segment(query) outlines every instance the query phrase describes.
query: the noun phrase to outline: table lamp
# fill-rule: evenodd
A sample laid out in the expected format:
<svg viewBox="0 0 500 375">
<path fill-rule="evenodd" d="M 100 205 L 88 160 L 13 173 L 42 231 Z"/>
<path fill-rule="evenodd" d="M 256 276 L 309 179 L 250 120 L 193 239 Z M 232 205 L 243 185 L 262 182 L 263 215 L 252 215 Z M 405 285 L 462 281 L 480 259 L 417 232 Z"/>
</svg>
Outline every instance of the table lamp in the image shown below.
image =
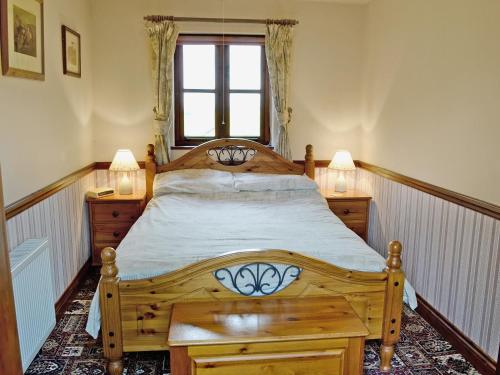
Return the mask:
<svg viewBox="0 0 500 375">
<path fill-rule="evenodd" d="M 343 150 L 338 150 L 335 154 L 331 162 L 328 167 L 328 168 L 332 169 L 340 171 L 339 172 L 335 185 L 335 191 L 340 193 L 346 192 L 346 188 L 345 171 L 351 171 L 355 170 L 355 166 L 353 160 L 349 151 Z"/>
<path fill-rule="evenodd" d="M 133 188 L 132 183 L 129 177 L 129 172 L 136 171 L 140 169 L 138 164 L 131 150 L 125 149 L 119 149 L 116 153 L 111 164 L 109 170 L 122 173 L 122 176 L 119 182 L 118 190 L 120 195 L 129 195 L 133 193 Z"/>
</svg>

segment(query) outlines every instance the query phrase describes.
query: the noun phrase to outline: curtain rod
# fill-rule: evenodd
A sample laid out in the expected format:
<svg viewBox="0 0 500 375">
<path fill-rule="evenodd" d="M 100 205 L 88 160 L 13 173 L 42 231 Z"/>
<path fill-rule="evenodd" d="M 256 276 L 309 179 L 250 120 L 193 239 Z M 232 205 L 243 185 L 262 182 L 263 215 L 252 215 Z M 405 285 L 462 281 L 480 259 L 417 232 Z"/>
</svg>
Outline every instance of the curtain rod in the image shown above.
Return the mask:
<svg viewBox="0 0 500 375">
<path fill-rule="evenodd" d="M 295 25 L 299 24 L 299 20 L 287 19 L 280 19 L 276 20 L 270 19 L 244 19 L 226 18 L 228 19 L 220 18 L 211 18 L 189 17 L 178 17 L 170 16 L 154 15 L 144 16 L 144 20 L 154 22 L 159 22 L 168 20 L 172 21 L 183 22 L 200 22 L 223 23 L 235 23 L 258 24 L 274 24 L 291 25 Z"/>
</svg>

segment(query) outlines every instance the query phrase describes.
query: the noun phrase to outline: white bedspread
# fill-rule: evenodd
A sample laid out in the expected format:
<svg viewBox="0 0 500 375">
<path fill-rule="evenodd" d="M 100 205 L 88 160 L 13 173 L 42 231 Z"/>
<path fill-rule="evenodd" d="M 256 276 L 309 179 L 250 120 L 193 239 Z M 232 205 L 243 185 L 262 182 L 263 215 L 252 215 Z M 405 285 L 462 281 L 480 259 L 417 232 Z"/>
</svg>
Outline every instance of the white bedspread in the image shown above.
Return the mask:
<svg viewBox="0 0 500 375">
<path fill-rule="evenodd" d="M 316 190 L 300 190 L 296 191 L 274 191 L 202 194 L 168 194 L 154 198 L 119 246 L 117 254 L 117 264 L 121 279 L 134 279 L 145 278 L 173 271 L 187 265 L 231 251 L 260 248 L 289 250 L 311 256 L 341 267 L 362 271 L 382 271 L 385 266 L 385 259 L 344 225 L 330 210 L 324 198 Z M 97 292 L 92 303 L 86 330 L 96 338 L 101 324 Z M 416 308 L 416 297 L 413 288 L 405 282 L 405 302 Z"/>
</svg>

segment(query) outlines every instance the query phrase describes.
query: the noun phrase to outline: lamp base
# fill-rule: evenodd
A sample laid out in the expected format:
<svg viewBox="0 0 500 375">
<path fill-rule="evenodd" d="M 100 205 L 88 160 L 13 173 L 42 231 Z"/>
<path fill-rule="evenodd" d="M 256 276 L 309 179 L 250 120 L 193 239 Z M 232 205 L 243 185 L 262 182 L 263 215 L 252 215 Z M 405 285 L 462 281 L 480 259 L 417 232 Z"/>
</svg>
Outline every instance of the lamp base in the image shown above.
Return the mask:
<svg viewBox="0 0 500 375">
<path fill-rule="evenodd" d="M 128 173 L 124 173 L 119 183 L 118 190 L 119 194 L 122 195 L 129 195 L 133 194 L 133 186 L 131 181 L 127 174 Z"/>
<path fill-rule="evenodd" d="M 339 174 L 336 181 L 335 186 L 335 192 L 343 193 L 347 191 L 346 184 L 345 176 L 344 171 L 339 171 Z"/>
</svg>

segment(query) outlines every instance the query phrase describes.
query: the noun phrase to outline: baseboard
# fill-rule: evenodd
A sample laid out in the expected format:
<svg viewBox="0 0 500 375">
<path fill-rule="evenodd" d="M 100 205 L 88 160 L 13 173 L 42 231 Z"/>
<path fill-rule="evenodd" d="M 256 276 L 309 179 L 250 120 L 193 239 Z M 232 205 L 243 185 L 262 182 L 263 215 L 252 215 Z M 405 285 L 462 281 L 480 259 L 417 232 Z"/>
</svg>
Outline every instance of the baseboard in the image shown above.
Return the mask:
<svg viewBox="0 0 500 375">
<path fill-rule="evenodd" d="M 88 275 L 91 265 L 91 258 L 89 258 L 86 263 L 85 263 L 61 296 L 55 304 L 56 316 L 58 320 L 61 317 L 65 310 L 68 304 L 71 300 L 71 298 L 84 278 Z"/>
<path fill-rule="evenodd" d="M 496 362 L 473 342 L 462 332 L 418 294 L 417 293 L 418 306 L 416 311 L 428 322 L 449 342 L 483 375 L 495 375 L 496 371 Z"/>
</svg>

